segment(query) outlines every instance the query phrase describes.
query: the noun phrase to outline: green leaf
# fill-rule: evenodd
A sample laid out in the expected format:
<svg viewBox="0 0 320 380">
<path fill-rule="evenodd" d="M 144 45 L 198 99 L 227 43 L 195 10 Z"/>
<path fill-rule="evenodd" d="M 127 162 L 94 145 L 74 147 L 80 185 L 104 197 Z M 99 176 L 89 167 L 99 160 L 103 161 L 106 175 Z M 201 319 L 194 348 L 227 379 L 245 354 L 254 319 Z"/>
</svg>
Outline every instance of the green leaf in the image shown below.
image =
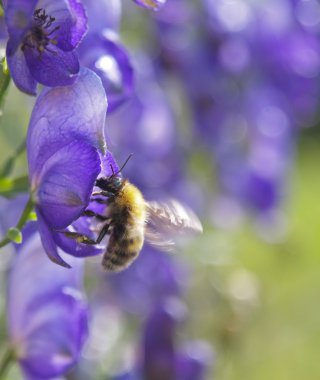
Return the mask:
<svg viewBox="0 0 320 380">
<path fill-rule="evenodd" d="M 14 242 L 18 244 L 21 244 L 22 242 L 22 234 L 20 230 L 14 227 L 12 227 L 7 231 L 7 235 L 8 239 L 9 239 Z"/>
<path fill-rule="evenodd" d="M 24 192 L 28 192 L 29 186 L 29 182 L 28 177 L 29 176 L 25 175 L 20 177 L 14 178 L 0 178 L 0 195 L 6 197 L 11 197 Z"/>
<path fill-rule="evenodd" d="M 6 58 L 3 58 L 1 62 L 2 70 L 0 70 L 0 103 L 1 109 L 3 104 L 5 96 L 6 93 L 11 79 L 7 64 Z"/>
</svg>

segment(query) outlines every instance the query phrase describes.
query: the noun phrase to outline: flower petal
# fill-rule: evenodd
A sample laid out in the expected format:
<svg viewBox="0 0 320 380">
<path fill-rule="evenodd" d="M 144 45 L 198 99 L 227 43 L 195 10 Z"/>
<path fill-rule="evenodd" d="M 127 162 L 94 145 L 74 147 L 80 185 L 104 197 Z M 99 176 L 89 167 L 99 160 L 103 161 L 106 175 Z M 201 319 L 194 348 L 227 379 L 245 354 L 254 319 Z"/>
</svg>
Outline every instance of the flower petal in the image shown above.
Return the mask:
<svg viewBox="0 0 320 380">
<path fill-rule="evenodd" d="M 177 380 L 203 380 L 207 378 L 208 373 L 208 368 L 212 367 L 214 362 L 214 353 L 211 347 L 206 342 L 202 341 L 189 341 L 186 345 L 182 351 L 178 353 L 176 361 L 177 373 Z"/>
<path fill-rule="evenodd" d="M 36 194 L 37 203 L 47 223 L 51 228 L 60 229 L 67 227 L 73 221 L 79 217 L 87 206 L 89 202 L 95 180 L 100 172 L 100 156 L 95 148 L 82 141 L 73 141 L 58 150 L 45 162 L 39 175 L 39 179 L 38 190 Z"/>
<path fill-rule="evenodd" d="M 111 176 L 113 174 L 119 172 L 119 168 L 111 152 L 109 151 L 108 150 L 102 160 L 102 167 L 101 174 L 105 177 Z"/>
<path fill-rule="evenodd" d="M 87 17 L 83 6 L 81 0 L 39 0 L 39 7 L 45 9 L 47 14 L 55 18 L 54 25 L 59 27 L 56 34 L 57 46 L 64 51 L 69 51 L 74 49 L 80 42 L 87 30 Z"/>
<path fill-rule="evenodd" d="M 109 107 L 108 111 L 111 112 L 115 110 L 131 97 L 133 90 L 133 70 L 127 50 L 121 44 L 113 31 L 109 30 L 101 34 L 91 34 L 86 37 L 79 48 L 79 55 L 81 64 L 91 69 L 97 73 L 101 79 L 104 87 L 108 96 Z"/>
<path fill-rule="evenodd" d="M 89 34 L 96 33 L 100 33 L 103 29 L 107 29 L 118 30 L 120 25 L 122 8 L 122 4 L 121 0 L 101 0 L 97 1 L 87 0 L 81 0 L 85 6 L 88 17 L 89 29 Z"/>
<path fill-rule="evenodd" d="M 51 261 L 57 264 L 66 268 L 71 268 L 71 266 L 62 259 L 57 250 L 57 246 L 53 238 L 52 232 L 47 225 L 39 210 L 37 210 L 37 214 L 39 231 L 41 237 L 41 241 L 44 249 L 47 255 Z"/>
<path fill-rule="evenodd" d="M 28 131 L 27 144 L 28 159 L 31 182 L 34 182 L 37 175 L 46 161 L 54 152 L 67 143 L 74 140 L 80 140 L 85 141 L 99 150 L 103 155 L 105 147 L 104 128 L 106 114 L 107 102 L 105 92 L 98 76 L 88 69 L 83 68 L 74 84 L 66 87 L 48 88 L 44 89 L 38 98 L 32 113 Z"/>
<path fill-rule="evenodd" d="M 50 51 L 46 50 L 40 54 L 35 48 L 25 47 L 24 52 L 25 58 L 32 76 L 40 83 L 46 86 L 63 86 L 72 84 L 75 80 L 80 68 L 77 55 L 73 52 L 64 52 L 56 46 L 51 44 L 49 47 Z"/>
<path fill-rule="evenodd" d="M 9 274 L 8 299 L 8 321 L 10 333 L 10 340 L 16 350 L 19 361 L 28 379 L 49 378 L 61 375 L 77 360 L 87 334 L 87 309 L 81 292 L 82 288 L 83 264 L 81 260 L 71 259 L 75 267 L 68 271 L 52 264 L 43 254 L 43 249 L 38 235 L 34 235 L 22 248 L 21 252 L 16 256 Z"/>
<path fill-rule="evenodd" d="M 21 43 L 23 37 L 28 30 L 30 26 L 32 21 L 32 17 L 35 7 L 37 3 L 37 0 L 9 0 L 5 8 L 5 17 L 9 35 L 10 37 L 10 44 L 8 44 L 7 51 L 8 57 L 14 54 Z"/>
<path fill-rule="evenodd" d="M 170 297 L 177 297 L 181 295 L 180 285 L 186 282 L 187 278 L 186 271 L 175 263 L 169 255 L 165 255 L 149 246 L 145 246 L 141 252 L 139 258 L 126 270 L 108 278 L 108 286 L 112 286 L 119 303 L 129 312 L 137 314 L 145 314 L 157 304 Z"/>
<path fill-rule="evenodd" d="M 94 256 L 102 253 L 101 248 L 98 248 L 94 245 L 88 245 L 79 243 L 74 239 L 65 237 L 62 233 L 55 232 L 53 236 L 56 243 L 63 251 L 75 257 L 85 257 Z M 90 229 L 90 218 L 83 217 L 78 219 L 75 223 L 72 224 L 73 230 L 79 232 L 88 236 L 93 239 L 95 239 L 95 237 Z"/>
<path fill-rule="evenodd" d="M 143 373 L 142 377 L 148 379 L 155 378 L 172 379 L 176 378 L 175 346 L 176 340 L 176 327 L 185 315 L 185 306 L 176 298 L 169 298 L 164 303 L 157 306 L 152 313 L 147 322 L 145 327 L 144 342 Z"/>
<path fill-rule="evenodd" d="M 86 311 L 82 300 L 80 291 L 67 285 L 58 290 L 55 294 L 47 293 L 45 300 L 32 309 L 32 320 L 29 316 L 29 324 L 33 322 L 35 326 L 33 330 L 29 332 L 26 341 L 25 348 L 27 353 L 25 358 L 20 359 L 20 363 L 23 369 L 26 373 L 38 375 L 41 378 L 46 378 L 50 373 L 50 376 L 57 376 L 66 372 L 78 360 L 79 350 L 82 346 L 83 340 L 83 335 L 87 335 L 86 317 Z"/>
<path fill-rule="evenodd" d="M 7 46 L 7 61 L 11 76 L 16 86 L 22 91 L 28 94 L 32 95 L 36 95 L 36 89 L 37 83 L 31 74 L 28 66 L 23 52 L 20 48 L 12 55 L 8 53 L 11 49 L 12 40 L 9 40 Z"/>
</svg>

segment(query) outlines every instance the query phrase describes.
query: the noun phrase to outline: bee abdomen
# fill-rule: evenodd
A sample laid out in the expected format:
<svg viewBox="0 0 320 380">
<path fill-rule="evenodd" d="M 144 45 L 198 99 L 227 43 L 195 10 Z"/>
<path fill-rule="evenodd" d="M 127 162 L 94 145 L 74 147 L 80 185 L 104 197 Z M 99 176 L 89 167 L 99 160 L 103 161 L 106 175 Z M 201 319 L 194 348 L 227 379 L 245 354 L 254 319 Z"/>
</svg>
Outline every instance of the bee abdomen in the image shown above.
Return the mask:
<svg viewBox="0 0 320 380">
<path fill-rule="evenodd" d="M 134 237 L 126 237 L 121 240 L 117 241 L 111 238 L 110 236 L 110 240 L 102 261 L 102 265 L 106 271 L 120 271 L 124 269 L 134 261 L 138 256 L 143 244 L 143 236 L 138 235 Z"/>
</svg>

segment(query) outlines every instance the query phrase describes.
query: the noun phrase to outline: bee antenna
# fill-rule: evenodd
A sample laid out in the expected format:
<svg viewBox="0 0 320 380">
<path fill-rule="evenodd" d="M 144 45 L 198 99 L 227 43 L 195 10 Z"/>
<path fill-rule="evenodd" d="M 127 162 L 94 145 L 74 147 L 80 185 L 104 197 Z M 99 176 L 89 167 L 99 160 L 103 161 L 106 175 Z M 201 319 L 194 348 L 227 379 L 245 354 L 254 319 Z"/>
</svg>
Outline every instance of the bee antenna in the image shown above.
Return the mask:
<svg viewBox="0 0 320 380">
<path fill-rule="evenodd" d="M 112 177 L 120 173 L 126 165 L 130 159 L 132 157 L 133 153 L 131 153 L 126 160 L 120 169 L 115 173 L 114 172 L 112 168 L 112 172 L 113 171 Z"/>
<path fill-rule="evenodd" d="M 111 175 L 114 176 L 115 175 L 114 170 L 112 165 L 110 163 L 110 167 L 113 174 Z"/>
</svg>

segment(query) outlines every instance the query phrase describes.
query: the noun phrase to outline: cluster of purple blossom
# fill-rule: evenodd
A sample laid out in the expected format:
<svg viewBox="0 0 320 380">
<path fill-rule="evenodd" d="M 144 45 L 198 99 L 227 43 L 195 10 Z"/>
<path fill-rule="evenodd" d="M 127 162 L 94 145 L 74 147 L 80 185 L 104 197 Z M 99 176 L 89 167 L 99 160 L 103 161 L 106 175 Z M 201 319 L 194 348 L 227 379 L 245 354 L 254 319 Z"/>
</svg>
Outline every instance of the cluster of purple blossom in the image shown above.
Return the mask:
<svg viewBox="0 0 320 380">
<path fill-rule="evenodd" d="M 161 75 L 170 73 L 180 78 L 180 84 L 187 97 L 194 128 L 194 142 L 208 153 L 208 161 L 215 164 L 217 187 L 210 218 L 219 226 L 229 226 L 235 223 L 238 216 L 245 211 L 260 217 L 272 219 L 276 209 L 280 206 L 286 194 L 286 184 L 298 134 L 301 128 L 313 125 L 316 120 L 319 100 L 320 58 L 319 31 L 320 25 L 320 4 L 313 0 L 264 0 L 257 2 L 246 0 L 204 0 L 198 4 L 176 0 L 167 3 L 162 12 L 156 14 L 157 37 L 160 47 L 158 51 Z"/>
<path fill-rule="evenodd" d="M 29 123 L 27 142 L 30 188 L 29 205 L 35 209 L 37 221 L 23 231 L 24 238 L 13 261 L 8 280 L 8 324 L 12 357 L 18 360 L 26 379 L 38 380 L 60 378 L 80 361 L 74 372 L 93 371 L 80 366 L 96 347 L 95 336 L 91 333 L 98 308 L 92 310 L 89 324 L 88 306 L 83 287 L 83 260 L 76 259 L 102 254 L 101 246 L 86 245 L 61 233 L 65 229 L 92 237 L 91 219 L 86 216 L 85 210 L 99 210 L 102 206 L 91 200 L 97 177 L 112 175 L 118 168 L 110 151 L 115 151 L 124 158 L 134 151 L 134 159 L 126 169 L 130 177 L 148 197 L 177 196 L 201 211 L 207 203 L 212 204 L 206 216 L 217 224 L 227 226 L 243 208 L 268 217 L 280 203 L 299 128 L 312 124 L 319 98 L 320 52 L 319 40 L 320 7 L 316 0 L 269 0 L 258 2 L 246 0 L 204 0 L 197 2 L 178 0 L 164 0 L 134 0 L 137 5 L 160 11 L 148 16 L 150 22 L 146 50 L 130 56 L 120 40 L 119 31 L 122 12 L 120 0 L 2 0 L 8 36 L 6 58 L 11 77 L 18 88 L 27 94 L 36 95 L 38 83 L 44 86 L 36 100 Z M 185 314 L 182 299 L 184 270 L 171 258 L 146 245 L 137 261 L 127 270 L 99 283 L 96 289 L 97 302 L 107 314 L 115 305 L 129 313 L 148 316 L 143 326 L 143 339 L 131 365 L 113 379 L 137 379 L 200 380 L 205 378 L 206 366 L 211 359 L 208 347 L 202 342 L 190 342 L 182 349 L 176 341 L 176 330 Z M 206 195 L 200 184 L 209 185 L 199 174 L 199 183 L 191 179 L 188 169 L 191 154 L 198 149 L 205 153 L 206 159 L 216 165 L 218 189 L 213 198 L 211 189 Z M 189 129 L 179 126 L 180 111 L 189 117 L 184 123 Z M 93 276 L 102 277 L 101 273 L 93 268 Z M 52 264 L 43 253 L 58 265 Z"/>
</svg>

